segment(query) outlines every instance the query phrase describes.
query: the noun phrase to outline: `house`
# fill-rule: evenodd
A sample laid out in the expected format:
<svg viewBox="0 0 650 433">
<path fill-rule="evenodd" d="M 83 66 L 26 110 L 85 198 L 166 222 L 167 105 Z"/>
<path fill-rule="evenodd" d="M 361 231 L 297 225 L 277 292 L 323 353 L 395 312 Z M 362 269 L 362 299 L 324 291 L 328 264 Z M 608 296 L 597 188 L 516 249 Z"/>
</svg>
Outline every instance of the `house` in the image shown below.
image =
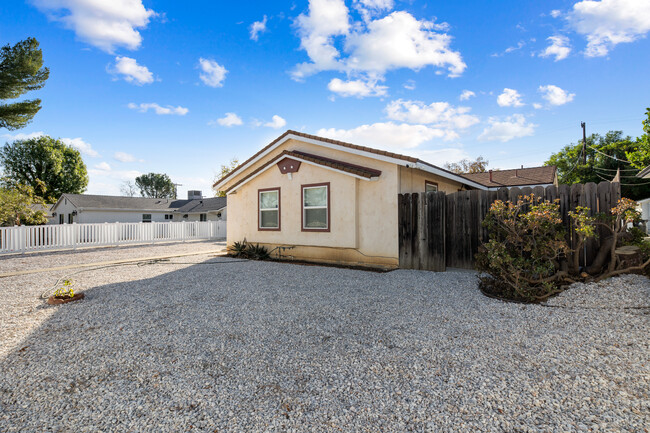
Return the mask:
<svg viewBox="0 0 650 433">
<path fill-rule="evenodd" d="M 544 187 L 553 185 L 558 186 L 558 178 L 556 166 L 545 166 L 526 168 L 522 167 L 518 169 L 496 170 L 491 170 L 481 173 L 463 174 L 464 177 L 487 187 L 491 190 L 496 190 L 503 187 L 520 187 L 533 187 L 540 186 Z"/>
<path fill-rule="evenodd" d="M 201 198 L 199 191 L 189 191 L 187 199 L 169 199 L 79 194 L 63 194 L 51 210 L 52 216 L 49 224 L 80 223 L 145 222 L 200 221 L 209 221 L 226 220 L 226 197 Z"/>
<path fill-rule="evenodd" d="M 227 245 L 244 240 L 266 246 L 271 250 L 277 249 L 282 256 L 300 260 L 386 267 L 397 267 L 399 263 L 398 232 L 398 194 L 431 191 L 455 192 L 466 189 L 488 189 L 483 184 L 416 158 L 289 130 L 216 182 L 214 188 L 227 193 L 229 219 L 237 222 L 228 226 Z"/>
</svg>

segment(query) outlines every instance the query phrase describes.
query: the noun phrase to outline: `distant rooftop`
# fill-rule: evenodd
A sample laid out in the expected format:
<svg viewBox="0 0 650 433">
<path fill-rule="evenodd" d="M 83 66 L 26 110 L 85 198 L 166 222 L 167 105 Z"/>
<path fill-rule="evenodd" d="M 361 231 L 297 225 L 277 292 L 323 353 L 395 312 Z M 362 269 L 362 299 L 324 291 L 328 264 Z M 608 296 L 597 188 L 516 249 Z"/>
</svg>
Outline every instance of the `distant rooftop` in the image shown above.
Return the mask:
<svg viewBox="0 0 650 433">
<path fill-rule="evenodd" d="M 468 179 L 481 184 L 487 187 L 506 187 L 530 185 L 541 185 L 552 184 L 555 182 L 556 170 L 556 166 L 542 166 L 538 167 L 488 171 L 480 173 L 464 174 L 462 176 Z"/>
</svg>

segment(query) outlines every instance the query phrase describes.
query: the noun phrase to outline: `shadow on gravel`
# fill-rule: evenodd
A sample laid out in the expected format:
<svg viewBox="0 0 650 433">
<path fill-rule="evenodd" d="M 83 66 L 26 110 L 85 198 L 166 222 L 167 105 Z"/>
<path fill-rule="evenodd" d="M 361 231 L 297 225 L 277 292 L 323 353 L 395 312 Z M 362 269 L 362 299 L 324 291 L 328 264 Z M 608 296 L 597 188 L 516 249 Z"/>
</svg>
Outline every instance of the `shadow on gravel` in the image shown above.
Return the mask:
<svg viewBox="0 0 650 433">
<path fill-rule="evenodd" d="M 483 297 L 476 288 L 476 275 L 465 273 L 434 274 L 425 272 L 399 271 L 383 274 L 342 269 L 218 258 L 137 281 L 104 285 L 86 290 L 86 300 L 55 307 L 56 313 L 0 363 L 0 431 L 261 431 L 291 429 L 305 431 L 434 431 L 437 426 L 458 426 L 460 422 L 502 422 L 523 414 L 534 405 L 531 388 L 566 369 L 564 356 L 576 355 L 581 328 L 577 325 L 566 338 L 561 332 L 572 323 L 552 311 L 508 305 Z M 513 393 L 520 395 L 519 406 L 502 405 L 502 400 Z M 580 392 L 573 380 L 562 378 L 566 393 Z M 550 405 L 537 409 L 539 413 L 556 410 Z"/>
</svg>

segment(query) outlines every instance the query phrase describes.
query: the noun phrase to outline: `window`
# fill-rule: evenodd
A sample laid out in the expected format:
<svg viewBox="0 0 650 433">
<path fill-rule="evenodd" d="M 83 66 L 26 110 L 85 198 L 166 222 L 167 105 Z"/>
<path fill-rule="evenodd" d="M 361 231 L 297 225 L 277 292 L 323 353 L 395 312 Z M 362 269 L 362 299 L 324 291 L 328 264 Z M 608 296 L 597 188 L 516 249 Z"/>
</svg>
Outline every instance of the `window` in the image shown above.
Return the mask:
<svg viewBox="0 0 650 433">
<path fill-rule="evenodd" d="M 65 222 L 65 215 L 63 214 L 59 214 L 59 224 L 64 224 Z"/>
<path fill-rule="evenodd" d="M 200 221 L 203 222 L 207 221 L 207 214 L 203 213 L 201 214 L 200 215 Z"/>
<path fill-rule="evenodd" d="M 142 214 L 142 222 L 145 223 L 151 223 L 152 221 L 152 215 L 150 214 Z"/>
<path fill-rule="evenodd" d="M 69 214 L 68 215 L 68 224 L 72 224 L 73 222 L 74 217 L 72 213 L 71 213 Z"/>
<path fill-rule="evenodd" d="M 329 219 L 329 206 L 330 202 L 329 191 L 329 183 L 322 184 L 302 185 L 302 231 L 330 231 Z"/>
<path fill-rule="evenodd" d="M 438 190 L 438 184 L 434 182 L 430 181 L 426 180 L 428 181 L 425 181 L 425 192 L 437 192 Z"/>
<path fill-rule="evenodd" d="M 165 214 L 164 219 L 167 220 L 173 220 L 173 214 Z"/>
<path fill-rule="evenodd" d="M 258 204 L 259 208 L 258 221 L 258 230 L 280 230 L 280 188 L 272 188 L 266 189 L 258 190 Z"/>
</svg>

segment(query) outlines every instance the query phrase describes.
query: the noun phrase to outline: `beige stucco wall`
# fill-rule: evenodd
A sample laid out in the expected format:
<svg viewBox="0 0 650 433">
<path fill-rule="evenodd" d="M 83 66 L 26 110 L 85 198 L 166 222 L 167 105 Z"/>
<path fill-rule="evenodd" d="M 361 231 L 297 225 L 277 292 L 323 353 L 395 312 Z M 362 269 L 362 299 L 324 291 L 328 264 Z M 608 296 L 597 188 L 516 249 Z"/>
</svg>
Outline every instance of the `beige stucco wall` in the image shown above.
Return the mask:
<svg viewBox="0 0 650 433">
<path fill-rule="evenodd" d="M 289 140 L 242 173 L 232 179 L 224 186 L 226 190 L 285 150 L 298 150 L 383 171 L 376 181 L 363 180 L 316 165 L 303 162 L 298 172 L 292 174 L 292 179 L 280 172 L 275 163 L 248 182 L 228 193 L 228 213 L 229 225 L 227 235 L 228 244 L 245 239 L 249 242 L 263 244 L 271 248 L 279 246 L 294 247 L 281 252 L 285 257 L 302 260 L 362 265 L 376 265 L 395 268 L 398 264 L 398 221 L 397 200 L 399 192 L 424 192 L 424 179 L 437 182 L 441 191 L 456 192 L 461 185 L 435 175 L 367 157 L 295 140 Z M 303 232 L 301 223 L 302 207 L 301 200 L 302 184 L 330 182 L 330 232 Z M 280 209 L 281 231 L 258 231 L 258 189 L 280 187 Z M 277 258 L 277 251 L 272 255 Z"/>
</svg>

